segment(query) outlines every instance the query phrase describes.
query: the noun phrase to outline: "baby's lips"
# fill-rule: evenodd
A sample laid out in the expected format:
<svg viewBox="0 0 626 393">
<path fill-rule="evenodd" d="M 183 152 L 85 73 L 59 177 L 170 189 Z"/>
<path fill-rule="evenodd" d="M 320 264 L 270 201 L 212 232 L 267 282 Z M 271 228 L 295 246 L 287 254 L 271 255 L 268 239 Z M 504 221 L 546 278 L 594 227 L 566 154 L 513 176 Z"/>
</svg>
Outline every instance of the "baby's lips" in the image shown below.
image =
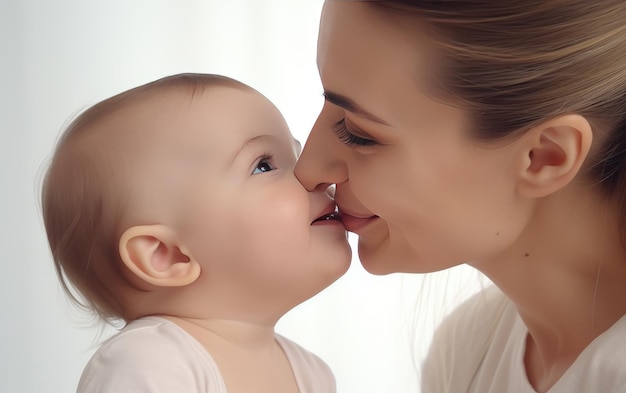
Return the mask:
<svg viewBox="0 0 626 393">
<path fill-rule="evenodd" d="M 320 214 L 317 218 L 313 220 L 311 224 L 315 223 L 315 222 L 335 220 L 340 220 L 340 216 L 337 207 L 334 203 L 335 202 L 331 202 Z"/>
</svg>

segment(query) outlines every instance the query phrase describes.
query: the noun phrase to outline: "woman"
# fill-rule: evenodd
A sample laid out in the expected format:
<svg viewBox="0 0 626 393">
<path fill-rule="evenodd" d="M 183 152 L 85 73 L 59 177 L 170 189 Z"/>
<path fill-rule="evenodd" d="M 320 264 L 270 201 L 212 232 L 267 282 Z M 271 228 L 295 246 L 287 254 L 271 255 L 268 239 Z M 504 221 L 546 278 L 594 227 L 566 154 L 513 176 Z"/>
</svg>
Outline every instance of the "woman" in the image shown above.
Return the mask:
<svg viewBox="0 0 626 393">
<path fill-rule="evenodd" d="M 468 262 L 494 281 L 499 290 L 489 290 L 461 306 L 440 326 L 423 371 L 423 392 L 610 392 L 626 390 L 626 263 L 626 4 L 623 0 L 461 1 L 325 1 L 318 43 L 318 65 L 326 100 L 296 168 L 296 174 L 309 191 L 336 184 L 336 199 L 346 228 L 359 235 L 359 256 L 364 267 L 375 275 L 396 272 L 432 272 Z"/>
</svg>

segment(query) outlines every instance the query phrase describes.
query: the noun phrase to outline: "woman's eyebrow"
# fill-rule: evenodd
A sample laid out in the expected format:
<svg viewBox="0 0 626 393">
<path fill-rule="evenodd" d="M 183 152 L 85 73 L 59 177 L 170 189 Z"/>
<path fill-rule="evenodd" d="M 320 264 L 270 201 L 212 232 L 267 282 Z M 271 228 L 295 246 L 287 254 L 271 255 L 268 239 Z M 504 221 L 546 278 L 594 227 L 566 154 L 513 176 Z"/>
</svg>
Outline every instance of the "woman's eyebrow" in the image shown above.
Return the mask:
<svg viewBox="0 0 626 393">
<path fill-rule="evenodd" d="M 365 110 L 355 102 L 351 99 L 342 95 L 328 91 L 326 91 L 323 93 L 325 100 L 335 105 L 343 108 L 348 111 L 356 114 L 366 118 L 369 120 L 388 126 L 391 126 L 379 117 Z"/>
</svg>

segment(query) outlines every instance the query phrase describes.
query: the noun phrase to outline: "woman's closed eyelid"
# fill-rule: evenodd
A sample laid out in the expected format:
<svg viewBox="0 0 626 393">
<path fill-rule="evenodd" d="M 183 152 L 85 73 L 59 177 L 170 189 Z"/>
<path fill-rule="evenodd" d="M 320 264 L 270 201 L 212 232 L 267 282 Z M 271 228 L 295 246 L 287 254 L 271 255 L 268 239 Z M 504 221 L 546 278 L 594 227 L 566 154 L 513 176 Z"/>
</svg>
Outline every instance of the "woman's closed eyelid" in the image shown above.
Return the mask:
<svg viewBox="0 0 626 393">
<path fill-rule="evenodd" d="M 353 126 L 349 125 L 345 118 L 344 118 L 334 124 L 334 131 L 337 136 L 345 145 L 355 147 L 368 147 L 380 144 L 372 138 L 367 135 L 367 133 Z"/>
</svg>

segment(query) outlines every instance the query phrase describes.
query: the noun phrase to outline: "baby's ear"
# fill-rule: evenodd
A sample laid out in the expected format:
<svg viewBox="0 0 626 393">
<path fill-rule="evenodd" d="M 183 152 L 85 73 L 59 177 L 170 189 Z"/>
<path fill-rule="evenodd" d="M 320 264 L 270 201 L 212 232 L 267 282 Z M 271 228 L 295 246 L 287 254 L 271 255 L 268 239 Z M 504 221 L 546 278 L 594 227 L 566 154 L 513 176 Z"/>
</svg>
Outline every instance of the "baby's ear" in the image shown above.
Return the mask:
<svg viewBox="0 0 626 393">
<path fill-rule="evenodd" d="M 184 286 L 191 284 L 199 277 L 201 270 L 200 266 L 178 241 L 173 230 L 163 224 L 133 226 L 127 229 L 122 235 L 119 242 L 119 250 L 122 261 L 137 277 L 155 286 L 171 287 Z"/>
<path fill-rule="evenodd" d="M 567 185 L 577 174 L 589 152 L 593 137 L 592 129 L 589 123 L 584 117 L 573 114 L 568 114 L 551 119 L 534 127 L 523 136 L 522 165 L 517 190 L 527 197 L 543 197 L 555 192 Z"/>
</svg>

